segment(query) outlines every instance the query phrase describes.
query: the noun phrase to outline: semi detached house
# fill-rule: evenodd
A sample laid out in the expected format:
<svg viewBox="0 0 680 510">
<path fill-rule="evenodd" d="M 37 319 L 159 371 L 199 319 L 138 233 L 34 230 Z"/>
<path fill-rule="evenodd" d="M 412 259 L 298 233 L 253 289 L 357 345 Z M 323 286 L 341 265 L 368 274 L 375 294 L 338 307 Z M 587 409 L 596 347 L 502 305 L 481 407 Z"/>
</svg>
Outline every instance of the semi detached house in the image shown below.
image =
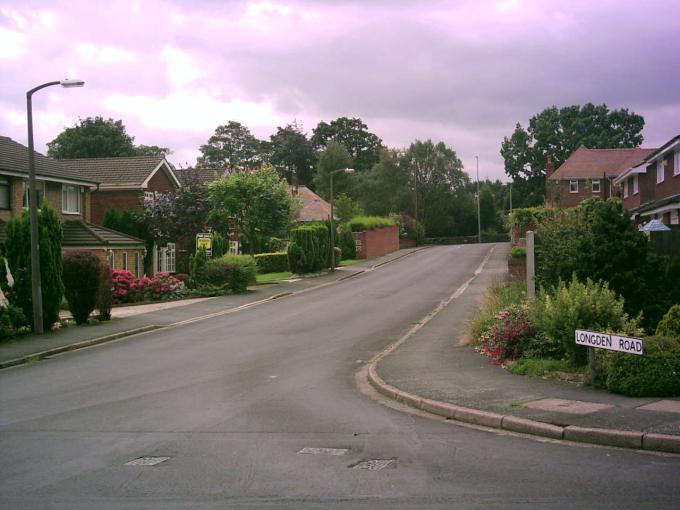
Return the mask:
<svg viewBox="0 0 680 510">
<path fill-rule="evenodd" d="M 52 159 L 36 152 L 35 159 L 38 207 L 47 202 L 60 214 L 63 230 L 63 251 L 79 249 L 90 251 L 114 268 L 126 268 L 140 277 L 143 273 L 144 241 L 140 239 L 96 225 L 92 223 L 93 202 L 92 198 L 99 184 L 97 179 L 82 175 L 65 162 Z M 28 148 L 8 137 L 0 136 L 0 244 L 6 243 L 5 228 L 8 220 L 23 213 L 28 203 Z"/>
</svg>

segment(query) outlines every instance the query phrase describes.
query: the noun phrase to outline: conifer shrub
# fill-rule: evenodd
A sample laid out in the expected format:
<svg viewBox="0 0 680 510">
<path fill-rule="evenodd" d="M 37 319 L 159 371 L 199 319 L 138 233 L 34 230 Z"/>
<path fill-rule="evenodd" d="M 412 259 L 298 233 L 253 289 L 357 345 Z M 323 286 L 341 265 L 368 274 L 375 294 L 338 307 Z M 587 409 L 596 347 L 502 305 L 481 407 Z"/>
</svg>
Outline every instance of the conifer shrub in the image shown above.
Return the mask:
<svg viewBox="0 0 680 510">
<path fill-rule="evenodd" d="M 316 272 L 328 266 L 329 261 L 330 239 L 329 229 L 323 224 L 313 224 L 296 228 L 291 231 L 291 241 L 288 252 L 291 270 L 297 273 L 305 273 Z M 291 250 L 294 252 L 291 258 Z"/>
<path fill-rule="evenodd" d="M 199 275 L 207 263 L 209 259 L 206 250 L 201 248 L 195 254 L 191 256 L 190 260 L 189 275 L 191 280 L 193 284 L 198 284 Z"/>
<path fill-rule="evenodd" d="M 304 254 L 302 249 L 296 242 L 291 242 L 288 246 L 287 254 L 289 267 L 292 272 L 300 274 L 304 272 L 302 263 Z"/>
<path fill-rule="evenodd" d="M 671 307 L 658 324 L 655 334 L 680 339 L 680 304 L 676 304 Z"/>
<path fill-rule="evenodd" d="M 341 260 L 350 259 L 356 258 L 356 247 L 352 232 L 346 225 L 341 225 L 338 229 L 338 245 L 341 250 Z"/>
<path fill-rule="evenodd" d="M 79 251 L 70 251 L 65 254 L 63 260 L 63 281 L 65 289 L 65 296 L 71 313 L 77 324 L 86 323 L 90 315 L 95 308 L 97 303 L 100 279 L 101 265 L 99 258 L 90 252 L 77 250 Z"/>
<path fill-rule="evenodd" d="M 109 265 L 104 263 L 101 265 L 98 292 L 97 308 L 99 312 L 99 320 L 103 321 L 107 321 L 111 319 L 111 312 L 113 301 L 113 290 L 112 273 Z"/>
</svg>

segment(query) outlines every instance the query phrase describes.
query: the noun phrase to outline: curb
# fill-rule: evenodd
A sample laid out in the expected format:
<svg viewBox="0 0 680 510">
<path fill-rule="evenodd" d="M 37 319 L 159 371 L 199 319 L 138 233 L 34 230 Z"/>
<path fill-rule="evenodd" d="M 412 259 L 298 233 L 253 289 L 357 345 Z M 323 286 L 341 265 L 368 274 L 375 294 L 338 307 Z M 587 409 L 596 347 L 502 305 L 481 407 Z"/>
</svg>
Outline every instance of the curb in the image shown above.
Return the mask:
<svg viewBox="0 0 680 510">
<path fill-rule="evenodd" d="M 387 383 L 376 373 L 376 362 L 371 362 L 368 367 L 367 378 L 372 387 L 384 396 L 419 410 L 451 420 L 508 431 L 545 437 L 553 439 L 632 449 L 671 453 L 680 453 L 680 436 L 613 429 L 590 428 L 575 426 L 562 427 L 548 423 L 517 417 L 513 415 L 503 415 L 495 413 L 424 398 L 404 391 Z"/>
<path fill-rule="evenodd" d="M 104 336 L 42 351 L 18 358 L 0 362 L 0 369 L 3 369 L 27 363 L 33 360 L 40 360 L 46 357 L 66 352 L 80 349 L 108 342 L 118 339 L 162 328 L 161 326 L 153 325 L 150 325 Z"/>
</svg>

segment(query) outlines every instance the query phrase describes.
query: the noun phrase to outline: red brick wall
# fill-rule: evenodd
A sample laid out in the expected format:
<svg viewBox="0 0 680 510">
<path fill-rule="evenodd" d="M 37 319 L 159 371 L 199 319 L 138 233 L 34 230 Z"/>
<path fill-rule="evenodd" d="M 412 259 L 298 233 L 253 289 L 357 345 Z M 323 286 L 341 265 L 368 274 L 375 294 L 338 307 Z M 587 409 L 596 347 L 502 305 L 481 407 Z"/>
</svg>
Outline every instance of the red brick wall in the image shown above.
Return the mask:
<svg viewBox="0 0 680 510">
<path fill-rule="evenodd" d="M 674 175 L 674 153 L 670 152 L 665 159 L 665 165 L 664 182 L 656 184 L 656 164 L 652 165 L 647 171 L 647 173 L 653 173 L 653 181 L 655 185 L 654 199 L 658 200 L 675 195 L 680 194 L 680 175 Z"/>
<path fill-rule="evenodd" d="M 111 208 L 133 211 L 141 208 L 144 193 L 140 190 L 100 190 L 92 192 L 91 199 L 91 222 L 98 225 L 102 225 L 105 212 Z"/>
<path fill-rule="evenodd" d="M 621 195 L 623 200 L 623 205 L 626 209 L 631 210 L 636 208 L 640 206 L 641 202 L 641 188 L 642 180 L 646 178 L 644 174 L 638 174 L 638 192 L 636 193 L 633 192 L 634 188 L 634 175 L 626 179 L 627 183 L 628 196 L 623 198 L 623 191 Z"/>
<path fill-rule="evenodd" d="M 355 233 L 355 243 L 357 240 L 360 244 L 360 250 L 357 250 L 357 258 L 363 259 L 377 257 L 399 250 L 399 234 L 397 226 Z"/>
<path fill-rule="evenodd" d="M 612 186 L 610 194 L 610 183 L 608 179 L 600 178 L 600 192 L 591 192 L 592 180 L 578 179 L 578 193 L 570 193 L 570 180 L 551 181 L 547 192 L 550 197 L 550 203 L 558 207 L 567 208 L 578 206 L 583 200 L 593 197 L 597 197 L 605 199 L 611 196 L 616 196 L 621 194 L 621 189 L 617 186 Z"/>
<path fill-rule="evenodd" d="M 166 173 L 164 169 L 161 169 L 150 179 L 146 191 L 166 192 L 175 190 L 177 187 L 175 184 Z"/>
</svg>

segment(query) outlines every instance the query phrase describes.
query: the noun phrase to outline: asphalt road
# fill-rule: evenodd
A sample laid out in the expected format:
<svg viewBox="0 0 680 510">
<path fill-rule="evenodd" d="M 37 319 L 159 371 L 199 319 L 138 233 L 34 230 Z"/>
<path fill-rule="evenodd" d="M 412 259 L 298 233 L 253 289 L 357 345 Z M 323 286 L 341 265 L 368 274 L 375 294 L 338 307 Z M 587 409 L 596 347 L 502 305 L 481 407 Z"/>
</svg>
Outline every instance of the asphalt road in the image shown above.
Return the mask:
<svg viewBox="0 0 680 510">
<path fill-rule="evenodd" d="M 680 508 L 680 458 L 607 448 L 571 446 L 463 427 L 403 413 L 379 404 L 357 391 L 354 375 L 359 366 L 401 334 L 470 276 L 491 246 L 434 247 L 347 281 L 231 314 L 63 355 L 36 364 L 0 371 L 0 507 L 13 509 L 204 508 L 447 508 Z M 145 456 L 170 457 L 157 466 L 125 466 L 127 462 Z M 382 470 L 357 469 L 358 462 L 374 459 L 393 461 Z M 305 447 L 346 449 L 343 455 L 297 453 Z"/>
</svg>

